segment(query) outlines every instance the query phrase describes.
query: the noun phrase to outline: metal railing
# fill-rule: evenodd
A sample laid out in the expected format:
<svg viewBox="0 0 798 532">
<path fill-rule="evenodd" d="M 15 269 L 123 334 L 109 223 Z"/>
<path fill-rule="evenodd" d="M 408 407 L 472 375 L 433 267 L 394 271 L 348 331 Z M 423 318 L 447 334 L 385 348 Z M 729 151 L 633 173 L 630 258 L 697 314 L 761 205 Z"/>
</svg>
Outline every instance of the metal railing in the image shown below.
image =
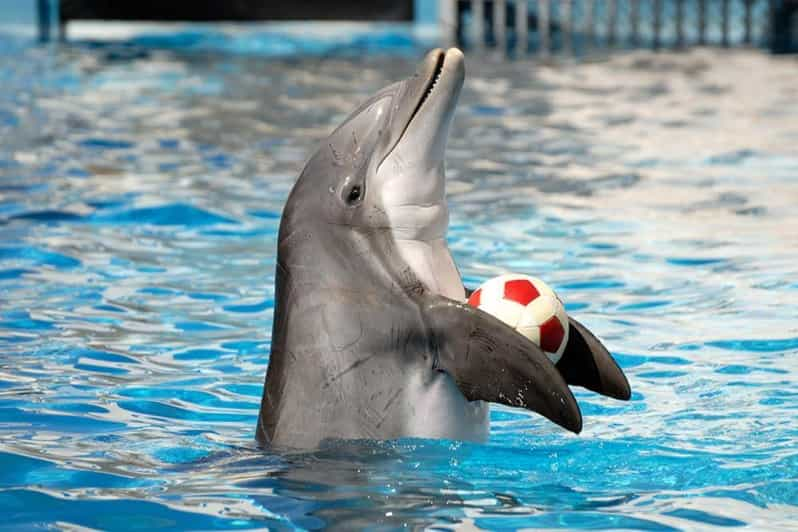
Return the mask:
<svg viewBox="0 0 798 532">
<path fill-rule="evenodd" d="M 544 56 L 554 53 L 572 54 L 600 47 L 610 48 L 661 47 L 680 48 L 694 45 L 737 46 L 767 46 L 773 49 L 774 43 L 786 42 L 788 48 L 797 46 L 798 36 L 788 34 L 795 29 L 798 18 L 798 1 L 794 0 L 466 0 L 439 0 L 443 34 L 448 41 L 472 49 L 491 47 L 502 53 L 522 55 L 532 52 Z M 787 34 L 776 34 L 782 26 Z"/>
</svg>

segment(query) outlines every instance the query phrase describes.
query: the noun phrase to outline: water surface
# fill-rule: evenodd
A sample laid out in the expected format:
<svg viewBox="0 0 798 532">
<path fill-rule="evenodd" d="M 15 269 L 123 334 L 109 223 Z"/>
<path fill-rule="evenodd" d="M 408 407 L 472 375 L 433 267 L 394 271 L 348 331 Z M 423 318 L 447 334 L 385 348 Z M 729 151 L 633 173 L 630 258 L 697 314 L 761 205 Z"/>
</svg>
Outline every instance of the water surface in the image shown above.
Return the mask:
<svg viewBox="0 0 798 532">
<path fill-rule="evenodd" d="M 39 48 L 0 39 L 0 326 L 0 503 L 6 528 L 64 527 L 169 529 L 415 527 L 618 529 L 790 528 L 798 518 L 798 210 L 798 90 L 795 58 L 773 58 L 757 51 L 620 54 L 607 59 L 542 65 L 531 61 L 499 63 L 484 57 L 467 57 L 468 76 L 447 154 L 451 249 L 467 282 L 472 286 L 503 271 L 540 275 L 558 290 L 570 311 L 603 338 L 628 375 L 635 394 L 628 404 L 578 391 L 585 428 L 577 437 L 528 412 L 494 406 L 489 445 L 417 440 L 345 445 L 306 455 L 276 456 L 254 448 L 254 430 L 270 345 L 276 234 L 285 197 L 310 151 L 356 104 L 377 89 L 412 72 L 418 55 L 272 58 L 173 49 Z"/>
</svg>

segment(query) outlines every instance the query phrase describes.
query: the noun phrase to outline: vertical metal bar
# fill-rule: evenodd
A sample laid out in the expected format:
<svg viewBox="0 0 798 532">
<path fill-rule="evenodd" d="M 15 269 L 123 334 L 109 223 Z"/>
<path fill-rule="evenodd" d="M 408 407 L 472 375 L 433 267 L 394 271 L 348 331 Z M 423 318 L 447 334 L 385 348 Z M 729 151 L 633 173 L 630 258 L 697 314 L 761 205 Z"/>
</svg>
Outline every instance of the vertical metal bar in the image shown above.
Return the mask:
<svg viewBox="0 0 798 532">
<path fill-rule="evenodd" d="M 729 47 L 729 0 L 722 0 L 721 5 L 721 20 L 722 38 L 721 42 L 723 47 Z"/>
<path fill-rule="evenodd" d="M 439 26 L 441 34 L 445 46 L 449 46 L 457 44 L 457 40 L 459 25 L 459 9 L 457 0 L 439 0 L 438 8 Z"/>
<path fill-rule="evenodd" d="M 607 41 L 609 46 L 614 46 L 616 39 L 617 13 L 617 5 L 615 0 L 607 0 L 608 19 L 607 36 Z"/>
<path fill-rule="evenodd" d="M 639 0 L 630 0 L 630 40 L 632 45 L 635 46 L 639 43 Z"/>
<path fill-rule="evenodd" d="M 50 25 L 51 21 L 50 4 L 50 0 L 38 0 L 37 5 L 38 30 L 39 34 L 39 39 L 41 42 L 45 42 L 49 41 L 50 33 Z"/>
<path fill-rule="evenodd" d="M 698 5 L 698 42 L 700 46 L 706 44 L 706 0 L 699 0 Z"/>
<path fill-rule="evenodd" d="M 653 49 L 659 49 L 660 45 L 661 23 L 661 18 L 662 4 L 661 0 L 654 0 L 652 9 L 653 9 Z"/>
<path fill-rule="evenodd" d="M 507 44 L 506 43 L 506 0 L 493 0 L 493 33 L 496 47 L 503 54 L 505 53 Z"/>
<path fill-rule="evenodd" d="M 752 41 L 752 6 L 753 0 L 744 0 L 744 39 L 744 43 L 750 45 Z"/>
<path fill-rule="evenodd" d="M 484 47 L 485 32 L 484 17 L 485 13 L 484 8 L 484 0 L 471 0 L 472 8 L 472 44 L 475 49 L 480 49 Z"/>
<path fill-rule="evenodd" d="M 767 33 L 765 41 L 772 51 L 776 44 L 776 37 L 774 25 L 776 13 L 776 0 L 768 0 L 767 5 L 767 18 L 766 29 Z"/>
<path fill-rule="evenodd" d="M 550 21 L 549 0 L 538 0 L 538 11 L 537 16 L 538 22 L 539 54 L 542 56 L 548 56 L 550 51 L 550 36 L 549 31 Z"/>
<path fill-rule="evenodd" d="M 572 51 L 572 0 L 561 0 L 561 23 L 563 39 L 563 51 L 566 55 L 570 55 Z"/>
<path fill-rule="evenodd" d="M 50 0 L 51 22 L 51 26 L 57 27 L 57 36 L 59 42 L 65 42 L 67 37 L 66 26 L 66 22 L 61 15 L 61 6 L 60 4 L 62 0 Z M 51 33 L 52 38 L 52 32 L 56 30 L 52 28 Z"/>
<path fill-rule="evenodd" d="M 518 55 L 526 54 L 528 50 L 528 11 L 527 0 L 515 0 L 516 7 L 515 12 L 516 40 L 516 47 Z"/>
<path fill-rule="evenodd" d="M 680 48 L 685 46 L 684 25 L 684 0 L 676 0 L 676 11 L 675 15 L 676 19 L 675 23 L 676 27 L 676 46 Z"/>
<path fill-rule="evenodd" d="M 588 43 L 588 46 L 592 46 L 594 39 L 594 0 L 585 0 L 585 6 L 584 23 L 583 32 Z"/>
</svg>

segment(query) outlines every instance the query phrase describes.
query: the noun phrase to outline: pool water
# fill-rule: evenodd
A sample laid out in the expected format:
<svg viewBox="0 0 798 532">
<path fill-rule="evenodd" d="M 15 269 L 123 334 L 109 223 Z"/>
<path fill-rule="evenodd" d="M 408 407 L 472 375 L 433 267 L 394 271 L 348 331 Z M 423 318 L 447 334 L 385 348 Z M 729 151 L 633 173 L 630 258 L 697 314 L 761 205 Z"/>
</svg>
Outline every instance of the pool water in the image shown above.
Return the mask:
<svg viewBox="0 0 798 532">
<path fill-rule="evenodd" d="M 689 530 L 715 528 L 791 529 L 798 516 L 798 60 L 754 51 L 635 52 L 577 62 L 496 62 L 487 57 L 467 56 L 468 75 L 447 154 L 451 249 L 469 286 L 507 270 L 538 275 L 555 286 L 572 313 L 602 337 L 626 372 L 635 393 L 628 404 L 577 390 L 586 425 L 578 437 L 527 411 L 494 406 L 489 445 L 424 440 L 346 443 L 311 454 L 277 455 L 255 448 L 254 431 L 270 344 L 276 235 L 283 202 L 307 155 L 358 102 L 383 85 L 410 74 L 420 54 L 268 57 L 192 50 L 31 46 L 5 38 L 0 41 L 0 397 L 0 509 L 3 528 L 191 529 L 415 527 L 506 529 L 524 528 Z"/>
</svg>

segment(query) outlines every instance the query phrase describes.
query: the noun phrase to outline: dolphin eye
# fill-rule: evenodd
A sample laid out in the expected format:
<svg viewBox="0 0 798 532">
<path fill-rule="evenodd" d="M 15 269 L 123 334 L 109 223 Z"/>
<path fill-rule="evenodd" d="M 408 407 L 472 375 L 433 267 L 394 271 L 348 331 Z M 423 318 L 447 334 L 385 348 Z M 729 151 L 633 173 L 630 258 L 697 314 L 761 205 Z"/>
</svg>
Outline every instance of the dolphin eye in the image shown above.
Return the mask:
<svg viewBox="0 0 798 532">
<path fill-rule="evenodd" d="M 347 203 L 352 204 L 360 200 L 362 193 L 360 185 L 355 185 L 350 189 L 346 199 Z"/>
</svg>

